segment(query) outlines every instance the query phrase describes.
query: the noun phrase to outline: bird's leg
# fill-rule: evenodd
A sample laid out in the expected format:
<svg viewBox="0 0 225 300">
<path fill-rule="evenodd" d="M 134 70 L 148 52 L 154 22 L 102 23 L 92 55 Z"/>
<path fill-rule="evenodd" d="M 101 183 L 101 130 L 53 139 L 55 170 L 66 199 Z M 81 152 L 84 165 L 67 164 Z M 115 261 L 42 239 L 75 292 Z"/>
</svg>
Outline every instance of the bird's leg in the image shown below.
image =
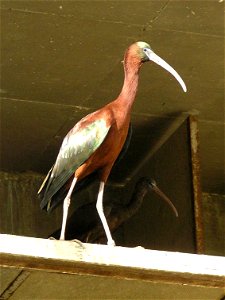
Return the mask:
<svg viewBox="0 0 225 300">
<path fill-rule="evenodd" d="M 96 206 L 97 210 L 98 213 L 100 218 L 103 225 L 104 230 L 107 238 L 107 244 L 115 246 L 115 243 L 113 239 L 112 238 L 110 230 L 108 226 L 107 221 L 104 214 L 103 207 L 103 198 L 104 186 L 104 182 L 102 181 L 101 180 L 100 185 L 97 200 Z"/>
<path fill-rule="evenodd" d="M 69 190 L 64 200 L 63 207 L 63 214 L 62 225 L 61 229 L 60 240 L 65 240 L 65 235 L 66 223 L 68 214 L 68 210 L 70 205 L 70 199 L 74 188 L 77 181 L 77 179 L 75 176 L 72 182 Z"/>
</svg>

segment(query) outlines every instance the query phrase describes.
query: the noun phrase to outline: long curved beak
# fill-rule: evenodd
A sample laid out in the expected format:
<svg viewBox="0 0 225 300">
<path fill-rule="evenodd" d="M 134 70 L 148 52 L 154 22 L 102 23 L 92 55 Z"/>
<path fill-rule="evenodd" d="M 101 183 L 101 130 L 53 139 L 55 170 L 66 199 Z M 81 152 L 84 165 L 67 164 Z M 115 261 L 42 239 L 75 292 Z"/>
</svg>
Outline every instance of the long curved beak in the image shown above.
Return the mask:
<svg viewBox="0 0 225 300">
<path fill-rule="evenodd" d="M 151 50 L 146 48 L 145 51 L 145 52 L 149 59 L 150 60 L 161 66 L 161 67 L 165 69 L 175 77 L 180 84 L 184 92 L 188 91 L 187 90 L 186 86 L 184 82 L 178 73 L 166 62 Z"/>
<path fill-rule="evenodd" d="M 152 190 L 157 194 L 164 200 L 167 202 L 175 214 L 177 218 L 178 216 L 178 212 L 176 208 L 173 204 L 171 200 L 158 188 L 156 184 L 155 184 L 151 186 L 151 190 Z"/>
</svg>

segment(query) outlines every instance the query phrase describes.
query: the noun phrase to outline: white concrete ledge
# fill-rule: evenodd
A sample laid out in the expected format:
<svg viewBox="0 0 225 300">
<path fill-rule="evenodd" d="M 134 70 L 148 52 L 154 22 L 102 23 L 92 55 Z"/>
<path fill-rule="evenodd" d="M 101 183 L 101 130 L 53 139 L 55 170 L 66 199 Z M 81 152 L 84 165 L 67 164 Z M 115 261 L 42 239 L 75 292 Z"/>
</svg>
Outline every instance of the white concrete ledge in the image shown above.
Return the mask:
<svg viewBox="0 0 225 300">
<path fill-rule="evenodd" d="M 4 267 L 11 267 L 33 270 L 44 270 L 50 272 L 73 274 L 88 274 L 109 276 L 119 278 L 136 279 L 155 282 L 161 282 L 187 284 L 196 286 L 219 287 L 225 287 L 225 258 L 221 257 L 172 252 L 149 250 L 139 247 L 135 248 L 111 247 L 106 245 L 84 244 L 81 245 L 75 242 L 67 241 L 58 241 L 28 237 L 0 234 L 0 265 Z"/>
</svg>

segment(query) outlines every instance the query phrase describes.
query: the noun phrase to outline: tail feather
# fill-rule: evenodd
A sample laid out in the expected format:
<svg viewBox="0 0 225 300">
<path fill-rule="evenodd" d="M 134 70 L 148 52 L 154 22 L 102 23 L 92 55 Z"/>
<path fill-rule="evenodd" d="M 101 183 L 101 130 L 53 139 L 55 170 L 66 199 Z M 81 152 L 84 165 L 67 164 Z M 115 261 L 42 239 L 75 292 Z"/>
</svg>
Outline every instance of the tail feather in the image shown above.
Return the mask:
<svg viewBox="0 0 225 300">
<path fill-rule="evenodd" d="M 50 198 L 48 194 L 49 188 L 51 186 L 52 180 L 51 176 L 54 165 L 53 165 L 51 169 L 49 171 L 41 185 L 41 186 L 38 191 L 38 195 L 41 201 L 40 205 L 41 209 L 51 212 L 61 201 L 61 199 L 66 192 L 65 189 L 61 189 L 64 190 L 59 192 L 57 190 L 54 196 L 53 194 Z"/>
<path fill-rule="evenodd" d="M 45 183 L 39 193 L 39 197 L 41 201 L 40 206 L 41 209 L 46 211 L 50 213 L 51 212 L 61 203 L 66 196 L 67 192 L 68 192 L 67 185 L 65 185 L 63 186 L 50 197 L 48 195 L 48 189 L 51 183 L 50 180 L 51 179 L 50 177 L 45 180 Z"/>
<path fill-rule="evenodd" d="M 42 191 L 47 183 L 48 179 L 49 181 L 49 177 L 51 174 L 52 170 L 54 166 L 54 164 L 47 174 L 43 182 L 42 183 L 42 184 L 38 191 L 38 194 L 40 194 L 44 191 Z"/>
<path fill-rule="evenodd" d="M 44 210 L 50 213 L 51 212 L 65 199 L 67 193 L 70 186 L 70 179 L 68 180 L 66 184 L 63 185 L 60 189 L 56 190 L 54 194 L 50 193 L 51 197 L 49 195 L 49 189 L 52 184 L 51 171 L 53 167 L 52 167 L 50 171 L 49 171 L 40 188 L 38 192 L 40 200 L 41 200 L 40 207 Z M 76 187 L 73 193 L 73 194 L 76 193 L 81 190 L 86 188 L 94 182 L 98 178 L 97 173 L 98 172 L 94 172 L 81 180 L 77 182 Z"/>
</svg>

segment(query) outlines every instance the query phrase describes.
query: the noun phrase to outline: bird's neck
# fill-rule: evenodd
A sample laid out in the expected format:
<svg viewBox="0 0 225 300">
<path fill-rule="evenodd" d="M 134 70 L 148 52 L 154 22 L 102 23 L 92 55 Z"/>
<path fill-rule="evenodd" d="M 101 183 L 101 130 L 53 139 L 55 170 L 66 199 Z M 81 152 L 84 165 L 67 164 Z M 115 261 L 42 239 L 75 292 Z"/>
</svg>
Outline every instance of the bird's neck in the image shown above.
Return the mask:
<svg viewBox="0 0 225 300">
<path fill-rule="evenodd" d="M 127 220 L 134 215 L 138 210 L 142 204 L 144 198 L 147 192 L 147 189 L 145 188 L 139 187 L 134 189 L 136 190 L 134 191 L 130 200 L 125 206 L 116 213 L 116 217 L 118 226 L 122 224 L 123 222 Z"/>
<path fill-rule="evenodd" d="M 135 99 L 136 93 L 137 93 L 139 74 L 139 70 L 141 65 L 140 61 L 133 59 L 128 60 L 128 59 L 124 61 L 124 81 L 122 89 L 120 94 L 118 98 L 123 107 L 124 110 L 126 106 L 127 110 L 130 110 Z"/>
<path fill-rule="evenodd" d="M 147 193 L 147 189 L 138 189 L 138 190 L 134 192 L 130 201 L 128 205 L 127 204 L 127 209 L 131 214 L 132 212 L 135 213 L 137 211 L 142 204 L 144 198 Z"/>
<path fill-rule="evenodd" d="M 138 210 L 142 204 L 144 198 L 147 193 L 147 189 L 137 189 L 133 194 L 128 204 L 123 208 L 122 217 L 125 219 L 127 219 L 134 215 Z"/>
</svg>

